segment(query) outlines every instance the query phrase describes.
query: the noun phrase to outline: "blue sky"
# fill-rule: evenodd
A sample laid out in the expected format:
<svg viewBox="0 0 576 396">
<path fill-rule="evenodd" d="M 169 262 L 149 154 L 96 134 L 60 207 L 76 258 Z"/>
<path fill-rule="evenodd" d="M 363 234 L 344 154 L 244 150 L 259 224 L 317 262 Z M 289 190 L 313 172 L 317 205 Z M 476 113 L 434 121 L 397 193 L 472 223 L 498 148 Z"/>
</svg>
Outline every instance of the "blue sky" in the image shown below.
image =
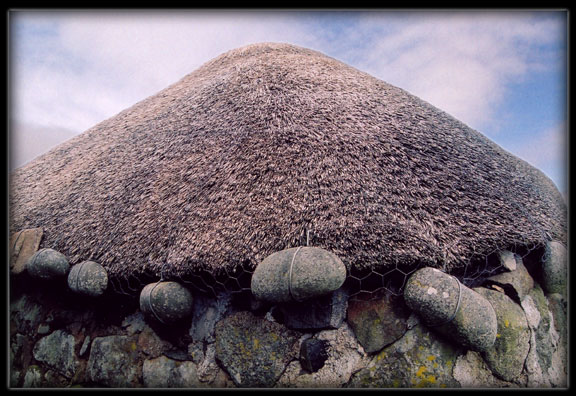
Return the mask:
<svg viewBox="0 0 576 396">
<path fill-rule="evenodd" d="M 155 11 L 128 11 L 14 11 L 9 13 L 11 163 L 13 167 L 20 166 L 48 149 L 168 86 L 219 54 L 242 45 L 265 41 L 287 42 L 317 50 L 406 90 L 438 107 L 486 135 L 505 149 L 544 171 L 566 196 L 567 124 L 566 100 L 567 92 L 567 11 L 328 11 L 209 11 L 193 10 Z"/>
</svg>

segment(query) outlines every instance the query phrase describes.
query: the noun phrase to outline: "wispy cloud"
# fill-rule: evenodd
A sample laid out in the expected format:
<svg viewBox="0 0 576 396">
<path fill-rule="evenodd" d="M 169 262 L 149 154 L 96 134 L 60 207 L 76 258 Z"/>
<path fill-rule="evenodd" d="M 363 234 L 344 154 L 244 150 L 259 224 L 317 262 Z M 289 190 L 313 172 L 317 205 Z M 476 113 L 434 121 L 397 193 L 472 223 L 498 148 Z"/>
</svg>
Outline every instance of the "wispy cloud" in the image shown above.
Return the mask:
<svg viewBox="0 0 576 396">
<path fill-rule="evenodd" d="M 401 87 L 439 107 L 472 126 L 481 129 L 492 121 L 495 111 L 505 97 L 509 84 L 523 78 L 527 72 L 545 67 L 550 63 L 552 54 L 541 52 L 539 47 L 557 40 L 561 33 L 559 22 L 552 18 L 541 18 L 538 14 L 518 13 L 502 13 L 455 12 L 447 13 L 404 14 L 385 16 L 393 22 L 388 24 L 373 15 L 366 18 L 362 28 L 366 31 L 370 48 L 362 51 L 367 55 L 358 62 L 362 68 L 384 80 Z"/>
<path fill-rule="evenodd" d="M 558 38 L 558 24 L 553 20 L 523 13 L 403 13 L 387 12 L 341 13 L 206 12 L 116 13 L 112 12 L 41 13 L 25 22 L 53 32 L 48 38 L 37 28 L 37 40 L 43 40 L 52 51 L 33 54 L 35 65 L 21 64 L 26 74 L 17 87 L 16 117 L 36 117 L 38 122 L 46 122 L 50 119 L 67 127 L 83 129 L 176 81 L 208 60 L 229 49 L 257 41 L 286 41 L 322 50 L 393 84 L 404 88 L 477 128 L 490 121 L 495 109 L 504 98 L 508 84 L 521 78 L 528 70 L 545 65 L 548 61 L 535 47 Z M 78 118 L 73 114 L 85 114 Z"/>
<path fill-rule="evenodd" d="M 21 23 L 41 25 L 31 35 L 45 46 L 52 47 L 53 51 L 38 51 L 26 41 L 13 36 L 15 59 L 14 115 L 18 119 L 31 119 L 35 123 L 52 125 L 56 124 L 81 131 L 175 82 L 208 60 L 232 48 L 260 41 L 288 41 L 303 45 L 309 44 L 308 37 L 293 18 L 279 14 L 230 12 L 226 13 L 197 12 L 193 13 L 149 13 L 79 12 L 36 15 L 28 21 L 23 15 Z M 45 19 L 51 20 L 51 25 L 46 25 Z"/>
<path fill-rule="evenodd" d="M 561 192 L 566 193 L 566 187 L 567 151 L 567 131 L 565 123 L 562 123 L 534 134 L 530 140 L 520 143 L 514 153 L 532 165 L 540 169 L 556 182 Z"/>
</svg>

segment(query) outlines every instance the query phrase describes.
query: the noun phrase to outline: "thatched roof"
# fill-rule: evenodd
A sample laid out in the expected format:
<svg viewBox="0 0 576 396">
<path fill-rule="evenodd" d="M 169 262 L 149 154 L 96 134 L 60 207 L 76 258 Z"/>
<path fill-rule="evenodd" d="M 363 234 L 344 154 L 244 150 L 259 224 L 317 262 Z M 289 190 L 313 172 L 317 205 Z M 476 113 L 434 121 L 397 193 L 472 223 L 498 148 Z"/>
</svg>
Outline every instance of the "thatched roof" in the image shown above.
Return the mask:
<svg viewBox="0 0 576 396">
<path fill-rule="evenodd" d="M 11 174 L 11 231 L 42 226 L 45 233 L 43 244 L 65 253 L 73 264 L 90 258 L 103 264 L 111 277 L 137 275 L 146 270 L 178 276 L 201 270 L 220 272 L 242 264 L 252 268 L 273 251 L 305 244 L 308 231 L 310 245 L 326 248 L 340 256 L 349 268 L 382 268 L 417 262 L 448 269 L 461 267 L 474 256 L 486 254 L 498 247 L 541 243 L 549 239 L 564 240 L 566 232 L 565 203 L 554 185 L 539 171 L 505 151 L 478 132 L 409 93 L 315 51 L 284 44 L 258 44 L 232 50 L 208 62 L 178 82 L 93 127 Z"/>
</svg>

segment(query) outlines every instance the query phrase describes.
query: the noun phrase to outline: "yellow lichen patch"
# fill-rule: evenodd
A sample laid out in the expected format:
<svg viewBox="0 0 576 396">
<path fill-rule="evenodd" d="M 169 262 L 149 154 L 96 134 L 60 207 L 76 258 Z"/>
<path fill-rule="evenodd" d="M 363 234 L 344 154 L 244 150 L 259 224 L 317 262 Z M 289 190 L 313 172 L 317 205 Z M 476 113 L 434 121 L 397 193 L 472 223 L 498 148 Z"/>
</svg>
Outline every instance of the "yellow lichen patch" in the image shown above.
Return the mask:
<svg viewBox="0 0 576 396">
<path fill-rule="evenodd" d="M 510 322 L 506 319 L 504 322 L 504 325 L 507 329 L 510 325 Z"/>
<path fill-rule="evenodd" d="M 424 372 L 428 369 L 424 366 L 420 366 L 420 367 L 416 373 L 416 376 L 419 377 L 423 377 Z"/>
<path fill-rule="evenodd" d="M 136 351 L 137 349 L 137 345 L 134 341 L 133 343 L 132 341 L 131 346 L 132 351 Z"/>
<path fill-rule="evenodd" d="M 241 343 L 238 343 L 238 347 L 242 355 L 248 357 L 246 358 L 250 358 L 252 355 L 252 351 L 246 347 L 246 346 L 243 342 L 239 342 Z"/>
<path fill-rule="evenodd" d="M 418 388 L 428 387 L 435 384 L 436 383 L 436 379 L 435 376 L 431 375 L 429 375 L 425 378 L 419 381 L 415 387 Z"/>
<path fill-rule="evenodd" d="M 259 349 L 259 345 L 260 343 L 258 339 L 256 338 L 254 338 L 253 341 L 253 345 L 254 349 Z"/>
<path fill-rule="evenodd" d="M 412 283 L 418 286 L 418 287 L 423 289 L 429 287 L 428 285 L 425 285 L 422 283 L 417 279 L 412 279 Z"/>
<path fill-rule="evenodd" d="M 429 355 L 427 358 L 428 361 L 432 361 L 436 359 L 437 358 L 433 355 Z"/>
<path fill-rule="evenodd" d="M 378 362 L 386 357 L 386 353 L 383 351 L 379 353 L 376 357 L 376 362 Z"/>
</svg>

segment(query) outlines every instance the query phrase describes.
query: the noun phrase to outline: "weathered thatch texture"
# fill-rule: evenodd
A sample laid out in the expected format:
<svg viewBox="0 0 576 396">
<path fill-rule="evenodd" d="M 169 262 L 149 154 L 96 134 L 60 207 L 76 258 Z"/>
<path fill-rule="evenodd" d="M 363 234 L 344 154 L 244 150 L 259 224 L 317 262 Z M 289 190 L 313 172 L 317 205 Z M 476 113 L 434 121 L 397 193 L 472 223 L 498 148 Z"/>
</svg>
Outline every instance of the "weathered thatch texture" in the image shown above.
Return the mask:
<svg viewBox="0 0 576 396">
<path fill-rule="evenodd" d="M 183 275 L 201 269 L 217 272 L 242 264 L 253 267 L 271 252 L 303 244 L 310 229 L 310 244 L 332 250 L 351 268 L 383 268 L 417 261 L 448 269 L 462 267 L 472 256 L 485 254 L 500 246 L 541 243 L 547 239 L 566 239 L 565 202 L 547 177 L 452 117 L 404 91 L 317 52 L 285 44 L 257 44 L 237 49 L 215 58 L 170 87 L 86 131 L 13 173 L 11 180 L 11 231 L 42 226 L 45 231 L 44 244 L 65 253 L 73 263 L 91 258 L 103 264 L 112 276 L 136 275 L 147 269 L 158 274 L 164 264 L 166 275 Z"/>
</svg>

